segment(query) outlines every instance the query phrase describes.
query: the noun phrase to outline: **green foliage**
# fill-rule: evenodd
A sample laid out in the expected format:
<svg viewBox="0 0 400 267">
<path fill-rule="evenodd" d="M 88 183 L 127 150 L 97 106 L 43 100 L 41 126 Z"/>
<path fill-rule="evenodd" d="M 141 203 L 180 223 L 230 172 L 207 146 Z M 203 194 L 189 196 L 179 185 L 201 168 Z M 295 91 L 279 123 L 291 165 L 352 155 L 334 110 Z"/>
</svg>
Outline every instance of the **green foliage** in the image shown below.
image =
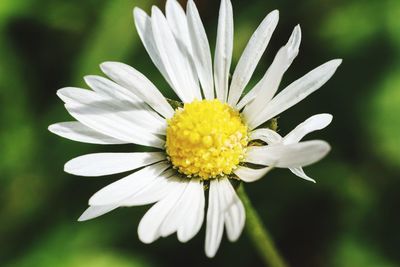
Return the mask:
<svg viewBox="0 0 400 267">
<path fill-rule="evenodd" d="M 116 1 L 108 1 L 105 5 L 100 16 L 99 20 L 90 34 L 74 69 L 74 79 L 78 81 L 82 79 L 82 74 L 99 72 L 98 67 L 99 63 L 106 61 L 122 61 L 133 51 L 139 49 L 144 49 L 141 45 L 138 35 L 135 32 L 133 22 L 132 11 L 133 7 L 138 6 L 144 9 L 148 8 L 151 2 L 142 3 L 144 1 L 127 1 L 120 0 Z"/>
<path fill-rule="evenodd" d="M 353 50 L 360 49 L 360 45 L 364 44 L 372 39 L 382 29 L 383 23 L 382 23 L 384 14 L 380 12 L 376 12 L 377 9 L 381 8 L 382 3 L 378 1 L 366 3 L 363 1 L 350 1 L 342 6 L 340 6 L 333 10 L 331 15 L 326 18 L 321 28 L 321 35 L 332 43 L 336 47 L 347 52 L 357 52 Z"/>
<path fill-rule="evenodd" d="M 398 266 L 393 263 L 388 262 L 378 251 L 372 249 L 372 246 L 367 245 L 364 243 L 360 242 L 350 239 L 345 239 L 339 241 L 336 253 L 332 258 L 334 259 L 332 266 L 339 267 L 351 267 L 355 266 L 372 267 L 377 267 L 375 266 L 384 267 L 393 267 Z"/>
<path fill-rule="evenodd" d="M 15 262 L 11 262 L 8 266 L 13 267 L 48 266 L 73 267 L 79 266 L 96 267 L 106 267 L 110 266 L 117 267 L 149 267 L 154 266 L 149 260 L 133 254 L 128 254 L 115 251 L 114 250 L 101 244 L 105 241 L 101 229 L 91 228 L 84 228 L 76 229 L 79 227 L 65 226 L 63 225 L 49 232 L 48 236 L 44 236 L 24 258 L 15 260 Z M 93 246 L 94 242 L 101 243 Z"/>
<path fill-rule="evenodd" d="M 381 160 L 400 166 L 400 116 L 399 118 L 400 110 L 400 71 L 396 69 L 388 72 L 378 91 L 374 92 L 371 101 L 370 115 L 368 127 L 371 133 L 371 145 L 379 154 L 382 159 Z"/>
</svg>

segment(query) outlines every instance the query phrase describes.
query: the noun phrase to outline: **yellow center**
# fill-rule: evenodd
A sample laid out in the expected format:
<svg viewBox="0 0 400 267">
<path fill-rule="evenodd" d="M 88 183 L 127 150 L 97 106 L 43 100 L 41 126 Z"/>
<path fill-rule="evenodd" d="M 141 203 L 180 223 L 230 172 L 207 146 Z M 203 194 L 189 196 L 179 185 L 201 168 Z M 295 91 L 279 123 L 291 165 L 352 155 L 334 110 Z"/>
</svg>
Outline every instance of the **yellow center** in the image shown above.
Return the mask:
<svg viewBox="0 0 400 267">
<path fill-rule="evenodd" d="M 238 112 L 229 106 L 216 100 L 204 100 L 200 101 L 196 100 L 189 104 L 185 104 L 183 108 L 177 109 L 173 117 L 168 122 L 166 141 L 166 150 L 170 160 L 175 168 L 180 172 L 190 177 L 194 176 L 199 177 L 205 180 L 231 174 L 232 172 L 243 159 L 248 142 L 248 130 L 246 125 L 244 125 Z"/>
</svg>

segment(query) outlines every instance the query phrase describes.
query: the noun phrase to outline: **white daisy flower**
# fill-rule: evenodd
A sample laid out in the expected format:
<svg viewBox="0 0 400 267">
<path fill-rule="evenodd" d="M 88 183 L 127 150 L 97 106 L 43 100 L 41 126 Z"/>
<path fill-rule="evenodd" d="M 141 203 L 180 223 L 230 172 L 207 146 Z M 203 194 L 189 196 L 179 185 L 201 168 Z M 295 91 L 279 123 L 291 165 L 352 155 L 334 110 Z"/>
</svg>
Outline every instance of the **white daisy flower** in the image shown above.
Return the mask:
<svg viewBox="0 0 400 267">
<path fill-rule="evenodd" d="M 65 172 L 82 176 L 100 176 L 132 171 L 133 173 L 103 188 L 90 198 L 89 207 L 78 220 L 83 221 L 97 217 L 120 207 L 127 207 L 155 203 L 142 218 L 138 230 L 140 240 L 149 243 L 176 232 L 179 241 L 186 242 L 197 234 L 203 224 L 206 200 L 204 191 L 208 189 L 205 250 L 207 256 L 212 257 L 216 254 L 225 228 L 229 241 L 235 241 L 240 237 L 245 221 L 245 210 L 230 181 L 235 178 L 245 182 L 252 182 L 262 177 L 271 168 L 288 168 L 301 178 L 312 180 L 300 169 L 325 157 L 331 147 L 325 142 L 318 140 L 299 142 L 304 135 L 314 130 L 321 129 L 329 124 L 332 116 L 325 114 L 317 115 L 304 122 L 283 138 L 275 132 L 262 126 L 321 87 L 335 72 L 342 60 L 332 60 L 320 66 L 292 83 L 275 96 L 283 75 L 298 53 L 301 36 L 300 26 L 296 26 L 286 45 L 281 48 L 263 78 L 246 95 L 242 96 L 262 55 L 266 48 L 278 22 L 278 10 L 267 15 L 250 39 L 229 81 L 234 36 L 232 7 L 229 0 L 222 0 L 219 15 L 215 54 L 213 63 L 206 33 L 194 2 L 189 0 L 186 11 L 174 0 L 167 0 L 165 17 L 157 7 L 153 7 L 150 16 L 138 8 L 134 8 L 134 19 L 138 33 L 151 59 L 183 104 L 182 108 L 173 107 L 148 78 L 135 69 L 122 63 L 108 62 L 101 64 L 101 69 L 110 79 L 97 76 L 86 76 L 85 81 L 92 90 L 69 88 L 60 89 L 57 94 L 64 101 L 66 109 L 77 121 L 57 123 L 49 127 L 50 132 L 75 141 L 97 144 L 135 144 L 153 148 L 154 152 L 98 153 L 81 156 L 66 163 Z"/>
</svg>

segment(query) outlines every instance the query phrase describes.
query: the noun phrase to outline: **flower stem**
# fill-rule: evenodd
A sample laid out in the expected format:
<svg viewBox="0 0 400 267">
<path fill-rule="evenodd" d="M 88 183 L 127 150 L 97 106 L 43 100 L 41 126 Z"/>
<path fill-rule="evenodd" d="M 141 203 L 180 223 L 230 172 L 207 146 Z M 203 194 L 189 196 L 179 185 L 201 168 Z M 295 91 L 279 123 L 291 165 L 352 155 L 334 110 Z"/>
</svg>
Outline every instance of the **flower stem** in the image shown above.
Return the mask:
<svg viewBox="0 0 400 267">
<path fill-rule="evenodd" d="M 246 230 L 248 235 L 252 241 L 262 259 L 266 266 L 273 267 L 288 267 L 288 266 L 280 255 L 274 244 L 273 240 L 265 227 L 262 222 L 258 214 L 252 205 L 243 187 L 244 186 L 239 186 L 237 192 L 243 203 L 246 211 Z"/>
</svg>

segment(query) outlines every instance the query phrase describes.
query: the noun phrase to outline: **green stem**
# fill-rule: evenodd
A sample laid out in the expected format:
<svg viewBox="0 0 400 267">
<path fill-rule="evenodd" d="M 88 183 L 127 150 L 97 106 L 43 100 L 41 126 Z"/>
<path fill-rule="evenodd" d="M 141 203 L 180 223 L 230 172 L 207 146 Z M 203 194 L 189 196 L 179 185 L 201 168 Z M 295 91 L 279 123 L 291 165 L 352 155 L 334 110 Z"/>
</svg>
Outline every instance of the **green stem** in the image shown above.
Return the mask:
<svg viewBox="0 0 400 267">
<path fill-rule="evenodd" d="M 270 267 L 288 267 L 288 266 L 280 255 L 274 244 L 273 240 L 267 230 L 263 225 L 261 220 L 258 214 L 252 205 L 243 187 L 244 186 L 240 186 L 237 191 L 244 205 L 246 212 L 246 229 L 247 233 L 252 241 L 258 252 L 265 264 Z"/>
</svg>

